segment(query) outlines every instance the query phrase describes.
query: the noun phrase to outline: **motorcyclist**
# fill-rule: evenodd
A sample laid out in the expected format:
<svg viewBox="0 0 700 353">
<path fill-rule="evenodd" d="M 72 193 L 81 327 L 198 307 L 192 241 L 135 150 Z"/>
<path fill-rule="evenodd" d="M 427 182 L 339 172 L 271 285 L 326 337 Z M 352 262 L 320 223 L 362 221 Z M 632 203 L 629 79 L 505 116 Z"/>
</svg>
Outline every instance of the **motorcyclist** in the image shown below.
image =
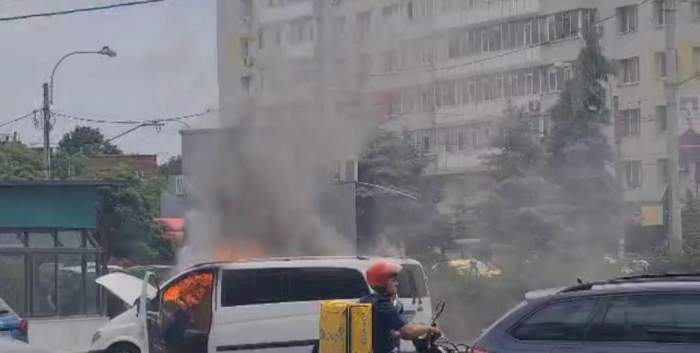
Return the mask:
<svg viewBox="0 0 700 353">
<path fill-rule="evenodd" d="M 411 340 L 428 335 L 440 336 L 441 332 L 438 328 L 427 325 L 409 324 L 402 318 L 398 307 L 392 303 L 398 292 L 398 275 L 401 269 L 400 265 L 387 261 L 379 261 L 368 268 L 366 272 L 368 282 L 374 292 L 360 300 L 361 303 L 370 303 L 373 307 L 373 349 L 374 353 L 394 353 L 398 352 L 400 340 L 396 337 L 406 340 Z"/>
</svg>

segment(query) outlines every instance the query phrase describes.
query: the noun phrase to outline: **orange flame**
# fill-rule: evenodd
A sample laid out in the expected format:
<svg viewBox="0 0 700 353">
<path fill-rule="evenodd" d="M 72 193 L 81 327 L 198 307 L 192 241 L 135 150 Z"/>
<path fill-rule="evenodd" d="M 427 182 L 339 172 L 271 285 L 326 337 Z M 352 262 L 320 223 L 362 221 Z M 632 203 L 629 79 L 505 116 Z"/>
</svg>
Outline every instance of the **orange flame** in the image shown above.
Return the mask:
<svg viewBox="0 0 700 353">
<path fill-rule="evenodd" d="M 183 309 L 186 309 L 199 303 L 204 299 L 211 295 L 213 284 L 213 273 L 203 273 L 200 274 L 184 278 L 169 288 L 164 294 L 164 301 L 176 304 Z"/>
</svg>

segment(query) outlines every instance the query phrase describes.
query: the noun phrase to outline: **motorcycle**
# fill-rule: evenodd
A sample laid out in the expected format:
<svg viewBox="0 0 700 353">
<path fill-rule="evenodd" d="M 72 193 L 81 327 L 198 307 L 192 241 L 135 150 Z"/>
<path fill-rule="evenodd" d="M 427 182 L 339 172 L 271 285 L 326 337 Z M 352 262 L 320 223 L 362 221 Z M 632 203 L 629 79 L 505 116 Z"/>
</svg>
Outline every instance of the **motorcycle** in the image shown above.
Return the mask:
<svg viewBox="0 0 700 353">
<path fill-rule="evenodd" d="M 459 343 L 459 344 L 452 342 L 444 336 L 428 335 L 426 337 L 414 339 L 413 343 L 418 353 L 468 353 L 471 348 L 467 345 Z M 434 315 L 431 322 L 431 326 L 436 327 L 436 321 L 443 314 L 446 305 L 444 301 L 437 303 Z"/>
</svg>

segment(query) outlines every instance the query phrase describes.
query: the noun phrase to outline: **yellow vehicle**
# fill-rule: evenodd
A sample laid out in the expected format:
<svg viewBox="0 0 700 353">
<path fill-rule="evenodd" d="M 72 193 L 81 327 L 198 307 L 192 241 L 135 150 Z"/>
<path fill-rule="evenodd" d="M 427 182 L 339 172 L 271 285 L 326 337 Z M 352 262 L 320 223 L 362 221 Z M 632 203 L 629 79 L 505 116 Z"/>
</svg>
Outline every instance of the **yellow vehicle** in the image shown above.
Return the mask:
<svg viewBox="0 0 700 353">
<path fill-rule="evenodd" d="M 448 262 L 448 265 L 456 270 L 459 274 L 464 275 L 475 275 L 489 278 L 501 276 L 503 271 L 490 264 L 486 264 L 476 259 L 472 258 L 470 259 L 462 259 L 452 260 Z"/>
</svg>

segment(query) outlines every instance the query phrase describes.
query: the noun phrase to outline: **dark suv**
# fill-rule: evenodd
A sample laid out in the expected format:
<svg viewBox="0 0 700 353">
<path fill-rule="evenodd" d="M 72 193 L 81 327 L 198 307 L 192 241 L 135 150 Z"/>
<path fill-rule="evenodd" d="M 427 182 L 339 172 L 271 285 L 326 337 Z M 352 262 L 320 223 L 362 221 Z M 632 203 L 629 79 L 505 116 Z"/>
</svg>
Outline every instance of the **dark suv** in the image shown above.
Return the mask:
<svg viewBox="0 0 700 353">
<path fill-rule="evenodd" d="M 671 353 L 700 353 L 700 274 L 672 275 L 629 277 L 602 282 L 588 283 L 556 290 L 547 290 L 528 293 L 525 300 L 487 329 L 475 342 L 472 353 Z"/>
</svg>

